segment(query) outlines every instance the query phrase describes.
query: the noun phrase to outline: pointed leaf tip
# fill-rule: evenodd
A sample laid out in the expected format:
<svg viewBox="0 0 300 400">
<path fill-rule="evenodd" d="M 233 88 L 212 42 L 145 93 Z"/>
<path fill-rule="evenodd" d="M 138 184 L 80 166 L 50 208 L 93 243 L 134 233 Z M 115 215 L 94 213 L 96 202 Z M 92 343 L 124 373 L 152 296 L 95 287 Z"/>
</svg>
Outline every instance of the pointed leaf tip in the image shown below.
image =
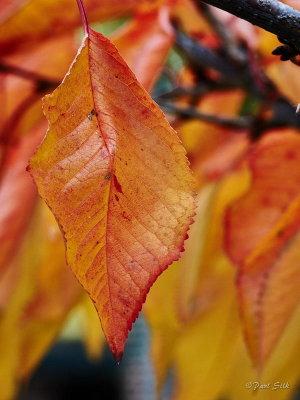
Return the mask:
<svg viewBox="0 0 300 400">
<path fill-rule="evenodd" d="M 123 357 L 123 352 L 119 352 L 119 353 L 114 354 L 115 361 L 117 362 L 117 365 L 120 365 L 121 362 Z"/>
</svg>

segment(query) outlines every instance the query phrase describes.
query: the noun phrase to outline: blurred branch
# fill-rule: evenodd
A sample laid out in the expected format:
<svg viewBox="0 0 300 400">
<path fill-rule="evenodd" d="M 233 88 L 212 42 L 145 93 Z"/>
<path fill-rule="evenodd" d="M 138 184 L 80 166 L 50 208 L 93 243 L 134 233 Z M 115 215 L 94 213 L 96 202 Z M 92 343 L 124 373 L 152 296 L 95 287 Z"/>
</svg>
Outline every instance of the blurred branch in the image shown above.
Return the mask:
<svg viewBox="0 0 300 400">
<path fill-rule="evenodd" d="M 300 54 L 300 11 L 295 9 L 276 0 L 194 0 L 197 6 L 200 7 L 203 2 L 221 9 L 262 28 L 278 36 L 279 40 L 286 45 L 294 49 Z"/>
<path fill-rule="evenodd" d="M 213 29 L 218 35 L 222 42 L 222 47 L 232 60 L 238 63 L 247 63 L 247 56 L 245 53 L 245 49 L 242 48 L 239 42 L 231 30 L 217 18 L 212 11 L 211 7 L 204 3 L 197 2 L 196 4 L 202 14 Z"/>
<path fill-rule="evenodd" d="M 159 101 L 159 105 L 168 113 L 173 114 L 184 117 L 199 119 L 206 122 L 214 124 L 221 125 L 225 127 L 237 129 L 249 128 L 252 123 L 252 117 L 240 117 L 233 119 L 225 117 L 202 113 L 197 110 L 193 107 L 181 107 L 170 102 Z"/>
<path fill-rule="evenodd" d="M 264 89 L 259 85 L 258 85 L 251 72 L 248 63 L 243 63 L 240 65 L 236 65 L 230 60 L 214 51 L 207 48 L 199 42 L 184 34 L 176 27 L 177 36 L 176 37 L 176 44 L 187 59 L 191 66 L 195 71 L 210 68 L 219 72 L 222 76 L 222 80 L 227 82 L 232 88 L 237 87 L 245 89 L 256 96 L 260 97 L 264 95 L 263 93 Z"/>
<path fill-rule="evenodd" d="M 226 60 L 213 51 L 205 47 L 190 37 L 181 32 L 177 28 L 176 43 L 178 47 L 187 58 L 194 68 L 211 68 L 219 72 L 231 83 L 236 85 L 239 83 L 237 78 L 238 78 L 235 70 L 233 66 Z"/>
<path fill-rule="evenodd" d="M 180 106 L 169 101 L 165 101 L 162 99 L 157 99 L 158 103 L 165 112 L 185 118 L 198 119 L 213 124 L 233 129 L 248 129 L 250 137 L 254 140 L 258 139 L 265 130 L 277 128 L 289 127 L 300 128 L 300 117 L 295 113 L 295 109 L 287 102 L 283 99 L 280 99 L 272 104 L 272 119 L 262 119 L 258 116 L 239 116 L 236 118 L 229 118 L 224 116 L 208 114 L 200 112 L 193 106 L 185 107 Z"/>
<path fill-rule="evenodd" d="M 16 66 L 10 65 L 2 61 L 0 61 L 0 73 L 3 73 L 12 74 L 28 80 L 33 81 L 36 85 L 36 91 L 39 92 L 43 92 L 43 91 L 55 88 L 59 85 L 59 82 L 49 79 L 37 73 L 25 70 L 21 68 Z"/>
<path fill-rule="evenodd" d="M 3 125 L 0 130 L 0 145 L 8 145 L 13 140 L 14 134 L 13 136 L 14 130 L 17 125 L 26 112 L 39 98 L 38 94 L 35 92 L 33 92 L 20 103 L 16 108 L 12 114 L 6 121 Z"/>
<path fill-rule="evenodd" d="M 190 87 L 183 87 L 179 86 L 169 91 L 161 93 L 154 97 L 154 100 L 158 102 L 162 99 L 175 99 L 188 96 L 188 97 L 198 99 L 207 93 L 217 91 L 235 89 L 237 85 L 233 85 L 228 82 L 222 81 L 210 81 L 208 80 L 203 82 L 199 83 L 194 86 Z"/>
</svg>

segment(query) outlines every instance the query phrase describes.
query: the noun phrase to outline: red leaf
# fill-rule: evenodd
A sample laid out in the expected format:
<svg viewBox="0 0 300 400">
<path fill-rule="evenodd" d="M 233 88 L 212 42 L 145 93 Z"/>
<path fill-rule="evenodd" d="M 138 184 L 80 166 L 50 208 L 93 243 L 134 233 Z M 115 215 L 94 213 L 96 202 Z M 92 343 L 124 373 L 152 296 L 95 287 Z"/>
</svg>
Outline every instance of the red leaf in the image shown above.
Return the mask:
<svg viewBox="0 0 300 400">
<path fill-rule="evenodd" d="M 0 261 L 0 274 L 2 274 L 7 262 L 10 258 L 17 247 L 25 229 L 28 225 L 36 198 L 36 189 L 30 177 L 26 171 L 26 166 L 36 147 L 40 143 L 45 127 L 45 122 L 35 128 L 32 132 L 21 139 L 14 146 L 7 151 L 2 171 L 0 194 L 0 202 L 1 206 L 0 215 L 0 240 L 1 244 Z"/>
<path fill-rule="evenodd" d="M 300 301 L 298 285 L 300 277 L 299 259 L 300 255 L 299 239 L 300 215 L 300 172 L 299 168 L 300 156 L 300 139 L 299 134 L 292 131 L 269 133 L 258 142 L 249 155 L 246 162 L 252 173 L 252 182 L 247 192 L 228 209 L 227 216 L 227 228 L 226 245 L 228 253 L 239 267 L 238 276 L 238 286 L 241 314 L 243 322 L 245 335 L 249 350 L 256 367 L 261 369 L 277 343 L 290 317 Z"/>
<path fill-rule="evenodd" d="M 135 18 L 123 27 L 111 39 L 139 80 L 148 91 L 152 89 L 174 40 L 174 35 L 172 27 L 169 20 L 169 7 L 163 7 L 148 13 L 138 13 Z"/>
</svg>

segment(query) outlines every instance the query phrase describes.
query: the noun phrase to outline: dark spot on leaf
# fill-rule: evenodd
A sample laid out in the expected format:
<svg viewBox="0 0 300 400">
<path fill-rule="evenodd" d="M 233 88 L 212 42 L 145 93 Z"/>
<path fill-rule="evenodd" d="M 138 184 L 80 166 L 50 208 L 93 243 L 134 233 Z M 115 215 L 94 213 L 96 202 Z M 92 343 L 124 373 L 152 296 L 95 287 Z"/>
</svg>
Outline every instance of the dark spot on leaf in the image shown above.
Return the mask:
<svg viewBox="0 0 300 400">
<path fill-rule="evenodd" d="M 110 180 L 111 176 L 111 175 L 109 172 L 105 177 L 106 180 Z"/>
<path fill-rule="evenodd" d="M 91 111 L 87 116 L 89 120 L 92 120 L 93 115 L 98 116 L 98 114 L 93 108 Z"/>
<path fill-rule="evenodd" d="M 277 233 L 277 237 L 279 238 L 283 236 L 284 232 L 283 230 L 279 230 Z"/>
<path fill-rule="evenodd" d="M 116 189 L 118 192 L 123 194 L 122 188 L 116 176 L 117 175 L 113 175 L 114 184 Z"/>
<path fill-rule="evenodd" d="M 115 197 L 117 201 L 119 201 L 119 197 L 115 194 Z"/>
<path fill-rule="evenodd" d="M 130 221 L 131 221 L 131 220 L 130 216 L 127 215 L 125 211 L 122 212 L 122 217 L 127 220 Z"/>
</svg>

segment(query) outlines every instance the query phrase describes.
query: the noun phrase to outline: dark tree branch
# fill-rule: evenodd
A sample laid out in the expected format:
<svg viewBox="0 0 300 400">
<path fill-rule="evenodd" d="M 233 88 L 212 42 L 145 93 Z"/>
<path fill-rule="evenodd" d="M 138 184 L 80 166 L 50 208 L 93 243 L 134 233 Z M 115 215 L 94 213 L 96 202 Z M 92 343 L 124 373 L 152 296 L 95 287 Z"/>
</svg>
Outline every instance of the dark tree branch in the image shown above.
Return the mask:
<svg viewBox="0 0 300 400">
<path fill-rule="evenodd" d="M 242 49 L 239 42 L 231 30 L 224 24 L 220 22 L 218 18 L 216 18 L 211 8 L 207 4 L 198 2 L 197 4 L 200 11 L 210 25 L 213 29 L 218 35 L 221 40 L 222 44 L 225 51 L 232 60 L 238 63 L 243 63 L 247 62 L 247 58 L 244 49 Z"/>
<path fill-rule="evenodd" d="M 225 90 L 236 89 L 236 86 L 229 83 L 225 81 L 211 81 L 207 80 L 207 81 L 195 84 L 194 86 L 189 87 L 185 87 L 179 86 L 175 87 L 171 90 L 158 93 L 152 98 L 157 102 L 161 100 L 175 99 L 188 96 L 192 99 L 198 99 L 204 95 L 208 93 Z"/>
<path fill-rule="evenodd" d="M 297 10 L 276 0 L 194 0 L 198 6 L 203 2 L 221 9 L 262 28 L 278 36 L 279 40 L 283 43 L 300 52 L 300 11 Z"/>
<path fill-rule="evenodd" d="M 10 117 L 8 117 L 4 124 L 1 126 L 0 133 L 0 145 L 8 145 L 14 136 L 13 134 L 15 129 L 19 122 L 26 112 L 34 103 L 36 101 L 41 97 L 37 92 L 33 92 L 20 103 L 16 108 Z"/>
<path fill-rule="evenodd" d="M 59 84 L 59 82 L 49 79 L 37 73 L 25 70 L 19 67 L 12 65 L 6 63 L 2 61 L 0 61 L 0 73 L 4 73 L 16 75 L 22 78 L 32 81 L 36 84 L 36 91 L 38 92 L 42 92 L 51 89 L 56 88 Z"/>
<path fill-rule="evenodd" d="M 178 47 L 187 59 L 194 71 L 210 68 L 219 72 L 222 76 L 222 80 L 227 82 L 232 87 L 239 87 L 244 89 L 256 96 L 261 97 L 262 95 L 262 88 L 256 83 L 248 64 L 243 62 L 244 66 L 236 65 L 225 57 L 212 50 L 205 47 L 200 42 L 195 40 L 181 32 L 177 27 L 176 43 Z"/>
<path fill-rule="evenodd" d="M 230 128 L 237 129 L 249 128 L 252 123 L 252 118 L 248 117 L 228 118 L 223 116 L 219 116 L 207 114 L 200 112 L 193 107 L 181 107 L 173 103 L 169 102 L 160 101 L 159 104 L 165 111 L 171 114 L 175 114 L 179 116 L 191 118 L 199 119 L 206 122 Z"/>
<path fill-rule="evenodd" d="M 234 67 L 226 60 L 213 51 L 205 47 L 198 42 L 178 30 L 177 31 L 176 40 L 176 44 L 178 47 L 187 58 L 190 63 L 192 64 L 195 69 L 207 68 L 211 68 L 221 73 L 225 77 L 227 81 L 238 86 L 239 82 L 239 77 L 237 77 L 236 71 Z"/>
</svg>

